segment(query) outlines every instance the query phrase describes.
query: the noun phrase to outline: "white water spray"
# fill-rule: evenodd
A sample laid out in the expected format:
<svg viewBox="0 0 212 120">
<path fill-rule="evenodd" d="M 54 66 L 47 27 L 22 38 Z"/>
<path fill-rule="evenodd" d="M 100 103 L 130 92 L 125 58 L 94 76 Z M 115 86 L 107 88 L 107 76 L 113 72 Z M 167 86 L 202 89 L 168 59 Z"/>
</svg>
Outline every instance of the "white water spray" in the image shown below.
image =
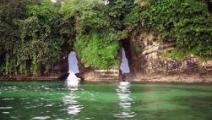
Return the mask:
<svg viewBox="0 0 212 120">
<path fill-rule="evenodd" d="M 108 0 L 104 0 L 104 4 L 107 5 L 109 4 L 109 1 Z"/>
<path fill-rule="evenodd" d="M 56 3 L 58 1 L 56 0 L 51 0 L 52 3 Z"/>
<path fill-rule="evenodd" d="M 66 83 L 68 87 L 77 87 L 79 84 L 80 78 L 79 78 L 74 74 L 79 73 L 78 61 L 76 55 L 77 54 L 73 51 L 72 50 L 69 54 L 68 59 L 69 69 L 68 73 L 69 71 L 69 75 L 66 80 Z"/>
</svg>

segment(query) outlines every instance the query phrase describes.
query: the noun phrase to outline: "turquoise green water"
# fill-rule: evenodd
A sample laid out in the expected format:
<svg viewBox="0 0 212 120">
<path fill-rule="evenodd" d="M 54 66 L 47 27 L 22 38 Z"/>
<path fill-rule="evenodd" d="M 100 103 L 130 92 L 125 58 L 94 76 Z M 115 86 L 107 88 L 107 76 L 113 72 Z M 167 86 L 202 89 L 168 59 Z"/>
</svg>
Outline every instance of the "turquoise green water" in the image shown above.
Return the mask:
<svg viewBox="0 0 212 120">
<path fill-rule="evenodd" d="M 212 120 L 212 85 L 203 85 L 159 84 L 132 84 L 129 86 L 120 86 L 117 84 L 83 84 L 77 89 L 66 88 L 63 82 L 0 82 L 0 120 Z"/>
</svg>

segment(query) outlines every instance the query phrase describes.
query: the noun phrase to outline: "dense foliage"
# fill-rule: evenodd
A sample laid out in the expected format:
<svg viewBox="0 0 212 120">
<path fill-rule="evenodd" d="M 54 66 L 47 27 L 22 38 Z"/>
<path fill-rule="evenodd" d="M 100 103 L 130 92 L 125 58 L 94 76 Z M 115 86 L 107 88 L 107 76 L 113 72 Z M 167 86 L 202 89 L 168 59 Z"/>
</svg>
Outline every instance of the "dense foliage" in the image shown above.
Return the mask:
<svg viewBox="0 0 212 120">
<path fill-rule="evenodd" d="M 208 57 L 212 57 L 212 24 L 211 15 L 208 11 L 205 0 L 108 0 L 107 5 L 104 0 L 61 0 L 61 2 L 53 3 L 49 0 L 0 0 L 0 73 L 6 75 L 20 74 L 23 75 L 33 75 L 46 74 L 50 72 L 53 65 L 57 62 L 61 55 L 65 46 L 75 49 L 79 57 L 83 63 L 99 68 L 108 68 L 117 64 L 117 56 L 119 48 L 119 40 L 123 40 L 129 37 L 131 31 L 135 31 L 141 28 L 152 32 L 159 36 L 165 41 L 170 41 L 176 43 L 177 49 L 196 54 L 201 56 Z"/>
<path fill-rule="evenodd" d="M 103 34 L 99 35 L 101 34 L 91 33 L 93 34 L 85 35 L 78 35 L 76 39 L 75 47 L 78 54 L 83 62 L 93 66 L 95 67 L 106 68 L 109 66 L 112 66 L 117 63 L 115 63 L 117 58 L 116 57 L 118 50 L 119 47 L 116 40 L 113 39 L 115 38 L 112 33 L 107 35 Z"/>
<path fill-rule="evenodd" d="M 1 27 L 1 48 L 0 46 L 1 51 L 0 55 L 4 57 L 3 64 L 1 64 L 1 70 L 5 74 L 25 74 L 23 75 L 31 74 L 36 75 L 40 73 L 41 68 L 43 68 L 44 72 L 48 72 L 50 67 L 59 57 L 61 43 L 59 40 L 58 29 L 58 25 L 60 21 L 60 17 L 56 10 L 54 5 L 49 1 L 38 2 L 36 1 L 29 1 L 21 0 L 23 1 L 15 0 L 8 1 L 2 1 L 1 6 L 0 12 L 1 20 L 0 19 Z"/>
<path fill-rule="evenodd" d="M 149 1 L 149 4 L 143 7 L 135 7 L 129 15 L 126 20 L 126 24 L 130 26 L 136 26 L 142 23 L 142 27 L 151 31 L 158 35 L 165 41 L 171 41 L 176 43 L 177 48 L 185 51 L 189 51 L 193 53 L 201 56 L 210 57 L 212 56 L 212 24 L 210 16 L 207 5 L 201 0 L 160 0 L 156 1 Z"/>
<path fill-rule="evenodd" d="M 117 64 L 117 57 L 119 47 L 118 44 L 118 40 L 125 38 L 125 34 L 122 22 L 121 22 L 128 12 L 127 11 L 130 5 L 128 1 L 119 0 L 111 1 L 109 5 L 105 5 L 103 0 L 98 0 L 66 0 L 65 3 L 61 7 L 60 12 L 64 14 L 64 18 L 65 20 L 73 18 L 75 23 L 76 41 L 74 47 L 78 55 L 85 64 L 88 64 L 98 68 L 107 68 Z M 134 4 L 131 2 L 131 6 Z"/>
</svg>

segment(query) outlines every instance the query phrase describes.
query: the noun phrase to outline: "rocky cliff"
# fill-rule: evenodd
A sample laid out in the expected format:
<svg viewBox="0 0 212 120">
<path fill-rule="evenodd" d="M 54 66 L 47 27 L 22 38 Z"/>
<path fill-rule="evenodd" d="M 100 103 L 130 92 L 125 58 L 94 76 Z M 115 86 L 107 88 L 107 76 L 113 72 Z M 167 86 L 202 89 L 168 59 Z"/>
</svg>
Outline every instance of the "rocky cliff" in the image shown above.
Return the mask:
<svg viewBox="0 0 212 120">
<path fill-rule="evenodd" d="M 201 58 L 197 56 L 195 56 L 191 54 L 181 59 L 173 59 L 166 56 L 166 54 L 167 54 L 174 49 L 175 49 L 175 47 L 174 43 L 171 43 L 163 42 L 160 38 L 155 36 L 151 33 L 142 31 L 143 32 L 137 32 L 132 33 L 132 36 L 128 39 L 131 43 L 131 57 L 132 55 L 131 62 L 133 67 L 131 68 L 134 68 L 134 72 L 141 72 L 147 74 L 160 74 L 158 73 L 167 74 L 198 74 L 196 73 L 203 74 L 212 74 L 212 61 L 210 60 L 204 60 Z"/>
<path fill-rule="evenodd" d="M 136 31 L 131 33 L 131 37 L 126 40 L 130 42 L 128 46 L 130 53 L 131 58 L 129 58 L 132 73 L 128 77 L 129 80 L 141 82 L 143 81 L 160 82 L 173 82 L 196 83 L 207 83 L 212 82 L 212 60 L 206 59 L 190 54 L 187 55 L 180 59 L 174 59 L 168 56 L 167 54 L 168 54 L 176 48 L 174 43 L 170 42 L 163 42 L 160 37 L 155 36 L 155 35 L 150 32 L 143 31 L 139 30 L 141 32 Z"/>
</svg>

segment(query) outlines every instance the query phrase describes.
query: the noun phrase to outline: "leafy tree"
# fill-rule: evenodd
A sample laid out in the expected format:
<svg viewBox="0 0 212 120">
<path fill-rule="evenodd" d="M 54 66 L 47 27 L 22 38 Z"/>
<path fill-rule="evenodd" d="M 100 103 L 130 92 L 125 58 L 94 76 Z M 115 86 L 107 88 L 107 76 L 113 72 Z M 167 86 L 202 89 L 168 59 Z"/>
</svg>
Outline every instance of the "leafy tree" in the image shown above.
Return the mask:
<svg viewBox="0 0 212 120">
<path fill-rule="evenodd" d="M 48 73 L 51 71 L 52 67 L 58 60 L 63 52 L 68 50 L 72 47 L 75 49 L 83 63 L 99 68 L 108 68 L 113 67 L 118 63 L 116 58 L 119 47 L 119 40 L 123 40 L 129 37 L 131 31 L 135 31 L 140 29 L 150 31 L 159 36 L 165 41 L 170 41 L 176 43 L 177 50 L 178 49 L 186 51 L 186 53 L 191 52 L 197 55 L 211 57 L 212 55 L 212 42 L 211 38 L 212 34 L 212 28 L 211 15 L 208 11 L 206 0 L 109 0 L 107 5 L 104 0 L 62 0 L 54 4 L 49 0 L 0 0 L 0 60 L 0 74 L 9 75 L 17 74 L 24 75 L 39 75 L 44 68 L 44 73 Z"/>
<path fill-rule="evenodd" d="M 64 13 L 64 20 L 73 20 L 76 36 L 74 47 L 80 58 L 83 62 L 92 66 L 97 67 L 103 68 L 107 68 L 111 67 L 117 63 L 116 59 L 118 48 L 118 41 L 120 36 L 122 36 L 120 32 L 121 31 L 118 31 L 114 30 L 114 28 L 110 26 L 110 19 L 109 15 L 104 10 L 108 8 L 107 7 L 102 0 L 84 0 L 80 1 L 76 0 L 68 0 L 62 5 L 61 10 L 60 10 L 63 15 Z"/>
<path fill-rule="evenodd" d="M 58 59 L 60 54 L 61 44 L 59 34 L 59 26 L 61 21 L 60 16 L 57 12 L 57 7 L 47 0 L 42 1 L 38 1 L 34 0 L 30 1 L 22 0 L 23 1 L 16 0 L 12 0 L 8 2 L 4 1 L 3 0 L 0 8 L 1 24 L 0 23 L 1 29 L 1 36 L 2 34 L 0 48 L 2 50 L 1 54 L 3 54 L 5 59 L 4 58 L 4 63 L 1 68 L 2 73 L 9 74 L 17 74 L 24 75 L 31 74 L 36 75 L 40 73 L 40 69 L 41 65 L 44 65 L 48 73 L 48 67 L 55 63 Z"/>
<path fill-rule="evenodd" d="M 4 64 L 1 65 L 1 71 L 5 71 L 0 73 L 11 74 L 15 69 L 16 65 L 15 58 L 16 50 L 16 46 L 19 42 L 18 26 L 16 25 L 16 21 L 24 17 L 24 7 L 25 1 L 23 0 L 13 0 L 9 1 L 5 0 L 0 0 L 0 35 L 1 33 L 0 42 L 0 48 L 1 52 L 0 53 L 6 59 L 2 60 L 4 61 Z"/>
<path fill-rule="evenodd" d="M 178 49 L 183 49 L 187 51 L 191 51 L 191 52 L 201 56 L 212 57 L 212 38 L 211 40 L 212 32 L 212 24 L 210 21 L 209 13 L 205 2 L 201 0 L 159 0 L 157 1 L 149 1 L 149 5 L 140 7 L 141 6 L 135 7 L 125 20 L 126 24 L 130 26 L 128 27 L 134 26 L 135 28 L 139 26 L 144 27 L 141 29 L 147 29 L 153 32 L 158 35 L 166 41 L 171 41 L 175 43 Z"/>
</svg>

